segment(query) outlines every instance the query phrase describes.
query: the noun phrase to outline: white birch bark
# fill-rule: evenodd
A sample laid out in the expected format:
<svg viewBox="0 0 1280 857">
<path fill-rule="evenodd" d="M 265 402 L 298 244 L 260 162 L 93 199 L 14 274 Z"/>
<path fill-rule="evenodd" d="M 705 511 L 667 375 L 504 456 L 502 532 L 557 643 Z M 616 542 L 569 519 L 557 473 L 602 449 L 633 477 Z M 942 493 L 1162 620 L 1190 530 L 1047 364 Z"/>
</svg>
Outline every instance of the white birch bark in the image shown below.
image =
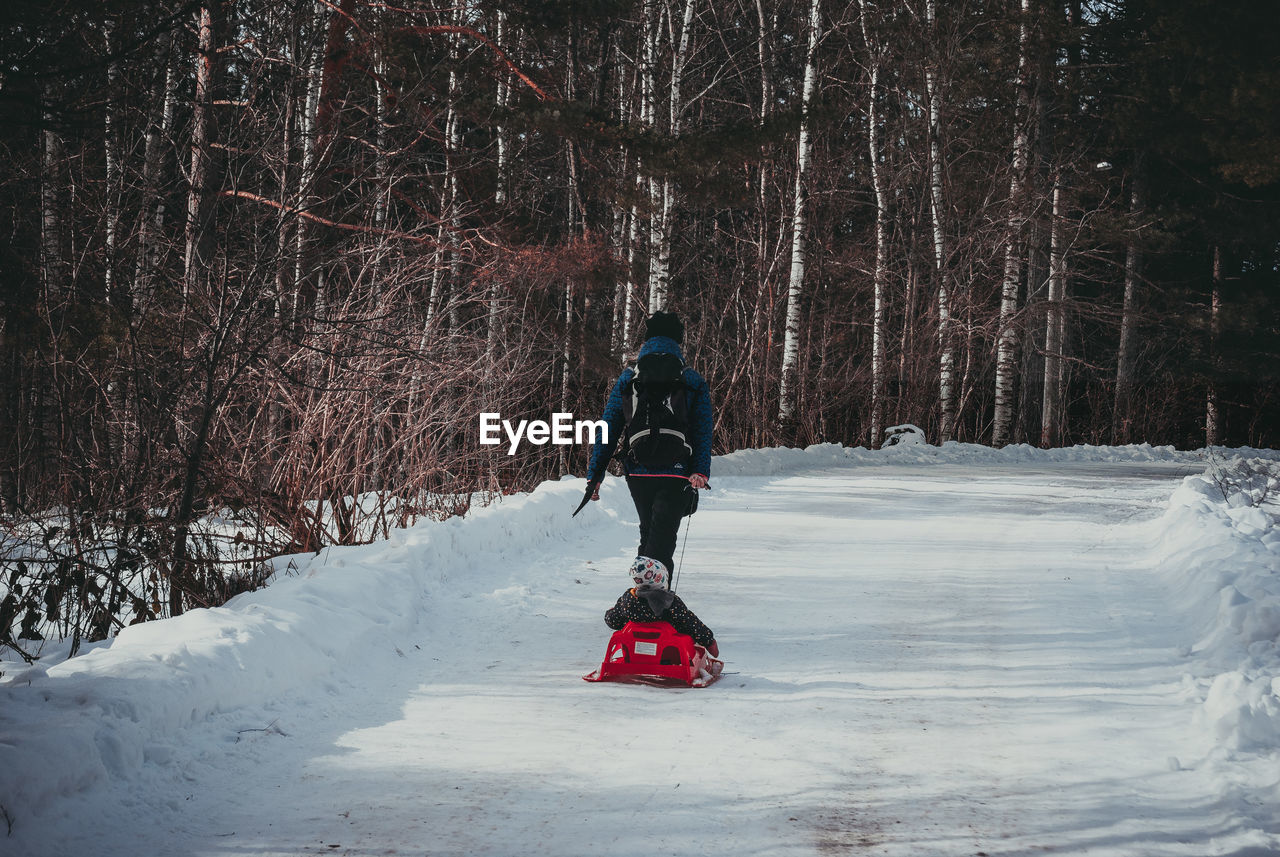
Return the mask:
<svg viewBox="0 0 1280 857">
<path fill-rule="evenodd" d="M 656 79 L 658 46 L 660 35 L 660 11 L 655 0 L 646 0 L 642 25 L 643 50 L 642 75 L 642 123 L 652 132 L 657 132 L 657 83 Z M 662 245 L 662 213 L 664 206 L 662 182 L 654 176 L 648 176 L 647 187 L 649 200 L 648 295 L 648 312 L 653 313 L 665 307 L 665 286 L 664 273 L 660 268 L 660 258 Z"/>
<path fill-rule="evenodd" d="M 867 52 L 869 75 L 868 128 L 869 163 L 876 204 L 875 232 L 876 252 L 873 279 L 872 368 L 872 397 L 869 445 L 872 449 L 878 446 L 883 425 L 886 382 L 885 332 L 887 253 L 887 211 L 888 201 L 880 158 L 879 97 L 882 51 L 878 44 L 871 37 L 868 26 L 868 4 L 863 0 L 859 0 L 861 29 Z"/>
<path fill-rule="evenodd" d="M 1026 219 L 1024 192 L 1028 159 L 1028 118 L 1030 81 L 1029 32 L 1030 0 L 1020 0 L 1018 84 L 1007 221 L 1007 229 L 997 344 L 995 396 L 992 443 L 998 447 L 1008 444 L 1012 420 L 1019 340 L 1016 322 L 1024 245 L 1023 234 Z"/>
<path fill-rule="evenodd" d="M 625 269 L 624 283 L 620 287 L 620 318 L 614 344 L 614 357 L 624 364 L 627 359 L 627 348 L 633 327 L 633 313 L 639 286 L 636 275 L 637 247 L 640 237 L 639 227 L 640 210 L 634 201 L 624 215 L 625 220 L 623 238 Z M 620 74 L 618 78 L 618 102 L 620 106 L 620 119 L 630 119 L 635 107 L 622 107 L 633 103 L 633 99 L 627 98 L 625 77 Z M 638 157 L 634 163 L 636 192 L 633 196 L 638 200 L 642 182 L 640 174 L 641 161 Z M 624 148 L 620 146 L 620 156 L 623 164 L 622 175 L 626 175 L 627 156 Z M 618 53 L 621 58 L 621 47 L 617 47 Z"/>
<path fill-rule="evenodd" d="M 215 41 L 214 11 L 210 2 L 200 8 L 198 20 L 198 43 L 196 61 L 196 86 L 193 106 L 191 152 L 185 240 L 183 292 L 184 300 L 188 298 L 208 260 L 203 258 L 208 240 L 207 212 L 210 204 L 212 157 L 213 90 L 215 83 L 215 69 L 218 62 Z"/>
<path fill-rule="evenodd" d="M 670 295 L 670 259 L 676 197 L 676 190 L 670 177 L 664 177 L 657 192 L 656 233 L 656 244 L 651 240 L 650 311 L 665 308 Z M 687 60 L 695 6 L 694 0 L 686 0 L 678 40 L 674 38 L 669 97 L 668 133 L 673 140 L 679 137 L 685 106 L 682 89 L 683 73 Z"/>
<path fill-rule="evenodd" d="M 511 93 L 510 74 L 504 69 L 499 75 L 497 85 L 497 104 L 501 118 L 495 130 L 497 153 L 497 174 L 494 201 L 499 210 L 507 205 L 508 197 L 510 147 L 509 132 L 505 119 L 505 112 L 510 106 Z M 504 10 L 499 9 L 496 13 L 496 42 L 509 56 L 513 55 L 512 47 L 508 42 L 507 14 Z"/>
<path fill-rule="evenodd" d="M 945 201 L 943 184 L 941 95 L 938 77 L 938 42 L 936 18 L 936 0 L 927 0 L 925 7 L 928 38 L 934 52 L 926 66 L 926 89 L 928 105 L 929 146 L 928 163 L 930 182 L 930 210 L 933 242 L 934 272 L 938 292 L 937 305 L 938 313 L 940 442 L 952 440 L 956 418 L 955 365 L 955 346 L 952 328 L 952 298 L 946 263 L 947 251 L 944 223 Z"/>
<path fill-rule="evenodd" d="M 761 81 L 761 103 L 760 120 L 762 125 L 772 111 L 773 99 L 773 86 L 772 67 L 769 34 L 771 30 L 768 18 L 765 13 L 763 0 L 755 0 L 757 14 L 758 34 L 757 47 Z"/>
<path fill-rule="evenodd" d="M 572 277 L 567 277 L 565 282 L 563 312 L 565 327 L 562 355 L 562 368 L 560 388 L 560 413 L 570 412 L 570 386 L 572 375 L 573 353 L 573 330 L 574 290 Z M 560 446 L 558 455 L 561 472 L 568 472 L 568 446 Z"/>
<path fill-rule="evenodd" d="M 564 286 L 562 370 L 560 389 L 560 412 L 569 413 L 570 389 L 574 361 L 573 346 L 575 329 L 573 277 L 566 277 Z M 568 170 L 567 219 L 567 237 L 571 242 L 577 237 L 580 217 L 577 204 L 578 196 L 576 158 L 572 140 L 566 140 L 565 148 Z M 570 102 L 576 97 L 576 40 L 571 30 L 567 53 L 565 93 Z M 561 474 L 568 471 L 568 447 L 560 445 L 558 455 Z"/>
<path fill-rule="evenodd" d="M 485 372 L 486 382 L 490 379 L 497 362 L 497 355 L 502 319 L 504 285 L 500 277 L 491 278 L 487 299 L 488 306 Z M 503 117 L 496 126 L 497 170 L 494 198 L 495 207 L 501 212 L 507 205 L 508 195 L 510 145 L 509 132 Z M 496 100 L 500 115 L 504 117 L 510 103 L 511 93 L 510 76 L 505 70 L 499 74 Z M 497 9 L 495 35 L 498 46 L 510 56 L 514 55 L 509 39 L 506 12 Z"/>
<path fill-rule="evenodd" d="M 307 210 L 315 203 L 312 194 L 318 160 L 318 137 L 317 132 L 318 114 L 323 73 L 324 48 L 315 48 L 307 74 L 307 85 L 298 126 L 302 154 L 295 205 L 298 210 Z M 302 309 L 304 284 L 307 273 L 307 256 L 306 249 L 309 231 L 307 218 L 297 217 L 295 223 L 294 274 L 290 304 L 291 321 L 296 324 Z M 326 8 L 320 1 L 313 4 L 314 32 L 323 34 Z"/>
<path fill-rule="evenodd" d="M 457 159 L 461 151 L 461 121 L 457 104 L 461 97 L 461 77 L 456 66 L 461 59 L 461 34 L 454 34 L 452 52 L 454 61 L 449 78 L 449 104 L 446 128 L 448 154 L 446 160 L 449 199 L 448 212 L 448 222 L 451 227 L 448 234 L 449 260 L 448 290 L 458 290 L 461 271 L 460 237 L 461 233 L 461 214 L 460 210 L 461 190 L 458 173 Z M 451 295 L 447 298 L 449 310 L 449 338 L 451 349 L 460 326 L 460 316 L 461 302 Z M 455 15 L 455 22 L 462 25 L 464 11 L 460 6 Z"/>
<path fill-rule="evenodd" d="M 375 187 L 374 224 L 377 229 L 385 229 L 390 211 L 391 183 L 388 155 L 389 142 L 388 127 L 390 116 L 390 107 L 387 89 L 382 82 L 388 79 L 389 69 L 382 40 L 386 10 L 376 9 L 374 15 L 380 38 L 374 48 L 374 66 L 378 79 L 375 83 L 375 142 L 374 181 Z"/>
<path fill-rule="evenodd" d="M 806 248 L 805 241 L 808 167 L 811 156 L 810 121 L 810 107 L 816 83 L 816 62 L 821 23 L 821 0 L 811 0 L 808 28 L 808 42 L 802 98 L 801 122 L 797 152 L 797 164 L 792 223 L 791 260 L 779 397 L 779 421 L 784 424 L 795 416 L 799 384 L 798 376 L 801 305 L 804 295 L 804 278 L 806 262 Z"/>
<path fill-rule="evenodd" d="M 108 15 L 103 22 L 104 49 L 108 58 L 106 98 L 104 108 L 104 184 L 105 188 L 104 247 L 104 300 L 108 303 L 118 303 L 125 307 L 133 305 L 128 293 L 131 283 L 126 279 L 124 285 L 116 282 L 122 188 L 120 181 L 120 149 L 117 132 L 118 91 L 120 68 L 114 54 L 115 21 Z M 128 387 L 125 376 L 108 379 L 106 386 L 106 398 L 110 404 L 111 413 L 107 420 L 106 438 L 116 464 L 124 464 L 128 450 L 137 444 L 131 441 L 133 420 L 129 417 Z"/>
</svg>

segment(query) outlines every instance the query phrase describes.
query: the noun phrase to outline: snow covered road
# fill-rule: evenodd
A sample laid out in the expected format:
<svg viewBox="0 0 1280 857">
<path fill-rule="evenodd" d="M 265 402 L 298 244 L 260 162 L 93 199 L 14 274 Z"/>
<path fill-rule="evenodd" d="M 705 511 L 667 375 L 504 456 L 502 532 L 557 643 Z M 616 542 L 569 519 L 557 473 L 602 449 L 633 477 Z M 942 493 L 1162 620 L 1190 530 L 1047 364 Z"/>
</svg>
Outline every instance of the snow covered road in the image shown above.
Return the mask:
<svg viewBox="0 0 1280 857">
<path fill-rule="evenodd" d="M 338 653 L 334 672 L 266 703 L 215 711 L 148 749 L 148 759 L 111 789 L 93 788 L 61 799 L 16 841 L 31 855 L 511 855 L 1034 855 L 1280 855 L 1275 807 L 1253 805 L 1258 765 L 1212 763 L 1214 739 L 1196 719 L 1201 697 L 1186 665 L 1197 632 L 1184 626 L 1180 594 L 1152 560 L 1157 520 L 1189 465 L 1184 461 L 859 465 L 717 481 L 691 523 L 678 592 L 718 635 L 727 675 L 707 690 L 582 683 L 577 677 L 597 665 L 609 634 L 600 617 L 622 591 L 634 544 L 634 514 L 617 484 L 566 540 L 548 536 L 493 554 L 482 567 L 431 567 L 417 622 L 362 651 Z M 419 563 L 411 537 L 326 557 L 356 569 Z"/>
</svg>

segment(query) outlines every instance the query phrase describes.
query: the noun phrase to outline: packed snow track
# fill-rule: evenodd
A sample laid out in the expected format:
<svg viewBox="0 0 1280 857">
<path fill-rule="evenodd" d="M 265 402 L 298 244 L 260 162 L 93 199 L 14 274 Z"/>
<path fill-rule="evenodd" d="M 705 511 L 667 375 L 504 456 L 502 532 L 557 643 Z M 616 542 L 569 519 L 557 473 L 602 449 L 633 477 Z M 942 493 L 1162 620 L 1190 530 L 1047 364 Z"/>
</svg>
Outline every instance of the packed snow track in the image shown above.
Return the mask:
<svg viewBox="0 0 1280 857">
<path fill-rule="evenodd" d="M 98 761 L 81 782 L 27 795 L 5 854 L 238 856 L 357 855 L 652 857 L 656 855 L 1139 855 L 1280 855 L 1276 808 L 1259 803 L 1268 790 L 1266 756 L 1224 755 L 1203 717 L 1204 684 L 1190 665 L 1198 637 L 1179 579 L 1159 562 L 1160 519 L 1181 479 L 1203 467 L 1175 457 L 1147 461 L 838 462 L 769 475 L 719 478 L 690 522 L 678 593 L 716 633 L 727 672 L 704 691 L 582 682 L 579 676 L 598 665 L 609 633 L 600 617 L 623 590 L 635 540 L 635 515 L 619 479 L 606 482 L 604 499 L 568 523 L 582 480 L 551 483 L 523 502 L 536 511 L 480 513 L 468 522 L 419 526 L 380 544 L 324 552 L 295 574 L 226 608 L 232 616 L 272 615 L 279 641 L 231 620 L 209 637 L 231 640 L 211 654 L 174 635 L 200 631 L 194 622 L 134 643 L 157 651 L 125 670 L 105 648 L 31 679 L 24 705 L 44 689 L 50 728 L 76 730 L 74 691 L 103 723 L 92 742 Z M 166 681 L 195 683 L 182 699 L 213 696 L 209 705 L 173 703 Z M 129 683 L 116 698 L 93 697 L 108 682 Z"/>
</svg>

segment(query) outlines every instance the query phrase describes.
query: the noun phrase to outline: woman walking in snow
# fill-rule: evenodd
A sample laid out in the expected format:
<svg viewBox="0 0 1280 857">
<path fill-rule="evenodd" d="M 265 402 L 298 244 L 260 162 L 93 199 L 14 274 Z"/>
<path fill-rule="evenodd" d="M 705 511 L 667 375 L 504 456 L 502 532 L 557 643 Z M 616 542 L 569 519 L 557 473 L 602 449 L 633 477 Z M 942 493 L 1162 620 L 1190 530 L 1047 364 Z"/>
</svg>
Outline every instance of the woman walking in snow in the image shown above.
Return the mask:
<svg viewBox="0 0 1280 857">
<path fill-rule="evenodd" d="M 708 384 L 698 372 L 685 365 L 681 351 L 685 328 L 677 315 L 659 311 L 646 320 L 645 338 L 635 367 L 626 367 L 613 387 L 602 416 L 608 427 L 607 436 L 594 445 L 587 475 L 591 499 L 599 500 L 598 488 L 616 444 L 621 443 L 620 456 L 629 489 L 639 517 L 640 538 L 637 555 L 658 560 L 665 566 L 670 583 L 680 520 L 696 508 L 697 491 L 706 487 L 709 479 L 713 417 Z"/>
</svg>

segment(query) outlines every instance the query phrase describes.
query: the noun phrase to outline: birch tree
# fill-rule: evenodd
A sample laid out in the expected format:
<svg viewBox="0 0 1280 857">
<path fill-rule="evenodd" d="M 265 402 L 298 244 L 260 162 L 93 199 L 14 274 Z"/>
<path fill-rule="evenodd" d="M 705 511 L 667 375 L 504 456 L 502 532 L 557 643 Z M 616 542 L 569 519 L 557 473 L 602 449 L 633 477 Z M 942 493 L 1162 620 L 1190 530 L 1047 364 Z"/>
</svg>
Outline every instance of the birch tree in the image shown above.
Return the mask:
<svg viewBox="0 0 1280 857">
<path fill-rule="evenodd" d="M 314 189 L 316 178 L 319 152 L 317 126 L 325 58 L 323 48 L 311 47 L 302 90 L 298 95 L 300 103 L 298 126 L 301 157 L 297 180 L 297 188 L 293 208 L 299 212 L 310 211 L 315 205 Z M 305 283 L 308 276 L 308 255 L 310 219 L 306 217 L 296 217 L 293 222 L 295 242 L 293 257 L 294 267 L 291 290 L 290 315 L 292 323 L 298 323 L 303 309 Z M 312 2 L 313 33 L 325 32 L 326 7 L 319 2 Z"/>
<path fill-rule="evenodd" d="M 41 277 L 45 302 L 57 304 L 68 287 L 66 273 L 64 219 L 60 193 L 64 155 L 62 138 L 55 128 L 53 115 L 46 110 L 43 117 L 45 125 L 41 132 L 41 198 L 40 211 Z M 46 100 L 51 101 L 52 84 L 45 88 Z"/>
<path fill-rule="evenodd" d="M 1020 0 L 1019 43 L 1015 123 L 1006 223 L 1006 235 L 997 340 L 995 391 L 992 443 L 999 448 L 1009 442 L 1012 422 L 1019 339 L 1017 316 L 1023 257 L 1023 232 L 1027 220 L 1025 193 L 1029 145 L 1030 71 L 1032 62 L 1029 52 L 1030 48 L 1031 0 Z"/>
<path fill-rule="evenodd" d="M 496 101 L 499 117 L 495 132 L 497 154 L 494 206 L 500 216 L 504 215 L 508 204 L 510 174 L 510 136 L 506 115 L 511 103 L 511 75 L 504 67 L 499 73 L 497 82 Z M 502 320 L 503 278 L 494 275 L 490 282 L 487 298 L 488 309 L 486 355 L 486 381 L 490 378 L 491 368 L 496 364 L 500 329 Z M 506 11 L 499 8 L 496 12 L 495 39 L 500 48 L 511 54 Z"/>
<path fill-rule="evenodd" d="M 952 440 L 956 419 L 955 365 L 955 346 L 952 328 L 952 296 L 948 273 L 946 233 L 944 225 L 946 206 L 943 184 L 943 157 L 942 84 L 939 78 L 941 67 L 941 49 L 936 12 L 936 0 L 926 0 L 925 9 L 927 56 L 925 74 L 928 111 L 928 151 L 929 203 L 934 271 L 937 293 L 939 361 L 939 443 Z"/>
<path fill-rule="evenodd" d="M 641 27 L 642 52 L 641 87 L 641 123 L 656 137 L 658 132 L 657 70 L 662 10 L 656 0 L 644 0 Z M 648 198 L 648 313 L 664 309 L 666 301 L 666 273 L 662 269 L 663 249 L 662 242 L 663 228 L 661 219 L 664 206 L 661 181 L 651 173 L 645 182 Z"/>
<path fill-rule="evenodd" d="M 810 136 L 811 108 L 817 77 L 817 50 L 821 34 L 821 0 L 811 0 L 807 31 L 808 36 L 801 107 L 801 121 L 797 146 L 796 173 L 791 224 L 791 257 L 779 398 L 779 422 L 785 424 L 795 418 L 799 387 L 799 341 L 806 261 L 805 235 L 807 208 L 807 182 L 812 150 L 812 141 Z"/>
<path fill-rule="evenodd" d="M 1119 340 L 1113 409 L 1112 444 L 1130 443 L 1133 408 L 1134 369 L 1136 333 L 1137 294 L 1142 273 L 1142 253 L 1140 233 L 1145 212 L 1143 160 L 1139 155 L 1135 160 L 1130 189 L 1129 223 L 1127 228 L 1123 300 Z"/>
<path fill-rule="evenodd" d="M 109 302 L 113 301 L 116 285 L 115 278 L 119 236 L 121 192 L 120 179 L 121 168 L 117 124 L 117 93 L 120 75 L 120 65 L 114 54 L 115 21 L 108 15 L 103 22 L 103 39 L 105 52 L 108 58 L 106 102 L 104 106 L 104 125 L 103 129 L 105 172 L 104 265 L 104 298 Z"/>
<path fill-rule="evenodd" d="M 178 87 L 177 50 L 178 37 L 176 31 L 170 31 L 158 37 L 155 57 L 158 70 L 154 97 L 156 114 L 148 119 L 144 138 L 140 209 L 137 228 L 137 249 L 131 293 L 135 302 L 146 304 L 151 295 L 151 283 L 159 258 L 159 238 L 165 231 L 166 199 L 159 186 L 165 161 L 166 144 L 172 135 Z"/>
<path fill-rule="evenodd" d="M 1215 243 L 1212 249 L 1212 275 L 1209 314 L 1209 335 L 1208 350 L 1210 358 L 1210 373 L 1207 386 L 1205 409 L 1205 447 L 1217 446 L 1220 441 L 1220 417 L 1218 393 L 1218 375 L 1221 368 L 1221 291 L 1223 276 L 1223 271 L 1221 247 Z"/>
<path fill-rule="evenodd" d="M 212 262 L 211 250 L 213 238 L 212 211 L 216 201 L 217 186 L 216 161 L 214 154 L 215 136 L 214 96 L 222 63 L 218 41 L 222 11 L 218 0 L 207 0 L 198 11 L 195 90 L 192 108 L 189 181 L 186 217 L 183 292 L 188 299 L 197 285 L 197 280 L 207 272 Z"/>
<path fill-rule="evenodd" d="M 663 177 L 658 198 L 658 210 L 654 213 L 658 223 L 656 247 L 651 247 L 651 311 L 664 308 L 669 298 L 671 245 L 676 201 L 676 189 L 670 175 Z M 695 6 L 694 0 L 685 0 L 678 39 L 673 35 L 671 72 L 669 94 L 668 133 L 673 142 L 678 140 L 681 132 L 683 114 L 686 106 L 682 89 L 683 76 L 687 61 Z M 668 9 L 668 17 L 674 24 L 674 18 Z"/>
<path fill-rule="evenodd" d="M 1053 181 L 1050 232 L 1050 254 L 1045 334 L 1044 380 L 1042 402 L 1041 447 L 1048 448 L 1057 445 L 1061 439 L 1063 381 L 1062 358 L 1064 331 L 1066 263 L 1064 241 L 1064 220 L 1062 208 L 1062 179 L 1056 174 Z"/>
<path fill-rule="evenodd" d="M 876 39 L 872 38 L 868 25 L 868 2 L 859 0 L 861 30 L 866 51 L 869 82 L 867 114 L 867 133 L 870 170 L 876 205 L 875 228 L 875 258 L 873 278 L 871 419 L 868 445 L 873 448 L 878 445 L 883 426 L 885 406 L 886 372 L 885 342 L 888 236 L 888 197 L 885 182 L 880 139 L 880 79 L 885 51 Z"/>
<path fill-rule="evenodd" d="M 220 0 L 207 0 L 198 11 L 197 48 L 195 67 L 195 88 L 192 108 L 191 153 L 186 221 L 183 289 L 184 303 L 204 297 L 213 260 L 213 211 L 216 200 L 218 178 L 215 151 L 214 93 L 218 85 L 222 62 L 220 53 L 222 22 Z M 204 465 L 216 408 L 211 392 L 213 385 L 213 367 L 206 364 L 203 393 L 194 404 L 194 413 L 183 450 L 184 464 L 179 497 L 170 512 L 173 529 L 173 544 L 169 572 L 169 608 L 171 615 L 182 614 L 184 607 L 184 591 L 190 588 L 192 575 L 189 540 L 195 508 L 199 478 Z M 210 350 L 219 346 L 210 340 Z"/>
</svg>

